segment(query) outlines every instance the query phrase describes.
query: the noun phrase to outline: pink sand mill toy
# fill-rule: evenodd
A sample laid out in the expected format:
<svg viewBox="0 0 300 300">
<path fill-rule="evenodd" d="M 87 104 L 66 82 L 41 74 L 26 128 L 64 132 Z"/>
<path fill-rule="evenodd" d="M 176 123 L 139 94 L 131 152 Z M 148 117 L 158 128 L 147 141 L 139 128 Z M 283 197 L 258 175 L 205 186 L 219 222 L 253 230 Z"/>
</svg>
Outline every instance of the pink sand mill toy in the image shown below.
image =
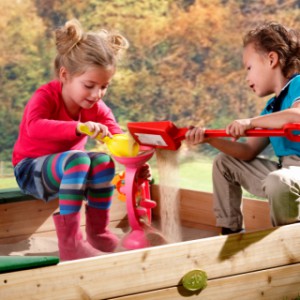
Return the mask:
<svg viewBox="0 0 300 300">
<path fill-rule="evenodd" d="M 153 156 L 155 149 L 152 147 L 146 146 L 140 147 L 138 143 L 131 143 L 133 142 L 127 134 L 116 134 L 111 138 L 108 137 L 102 138 L 101 134 L 95 137 L 105 143 L 116 161 L 125 166 L 125 184 L 124 186 L 117 184 L 117 188 L 124 199 L 124 194 L 125 194 L 128 217 L 132 231 L 123 239 L 123 246 L 127 249 L 134 249 L 146 247 L 152 245 L 154 240 L 160 243 L 164 242 L 163 238 L 151 227 L 151 209 L 155 207 L 156 203 L 150 199 L 150 190 L 148 180 L 138 179 L 136 176 L 140 168 Z M 92 136 L 93 132 L 84 124 L 79 128 L 82 133 Z M 152 237 L 151 244 L 149 238 Z"/>
<path fill-rule="evenodd" d="M 156 202 L 150 200 L 150 190 L 148 180 L 138 179 L 137 177 L 138 171 L 153 155 L 156 149 L 149 147 L 142 147 L 140 153 L 134 157 L 125 157 L 113 156 L 117 162 L 125 166 L 125 185 L 122 187 L 120 192 L 126 194 L 126 204 L 129 223 L 131 230 L 123 239 L 122 244 L 125 249 L 137 249 L 150 246 L 150 243 L 147 237 L 147 233 L 145 231 L 145 223 L 151 224 L 151 209 L 156 206 Z M 146 218 L 148 219 L 144 222 L 142 221 Z"/>
</svg>

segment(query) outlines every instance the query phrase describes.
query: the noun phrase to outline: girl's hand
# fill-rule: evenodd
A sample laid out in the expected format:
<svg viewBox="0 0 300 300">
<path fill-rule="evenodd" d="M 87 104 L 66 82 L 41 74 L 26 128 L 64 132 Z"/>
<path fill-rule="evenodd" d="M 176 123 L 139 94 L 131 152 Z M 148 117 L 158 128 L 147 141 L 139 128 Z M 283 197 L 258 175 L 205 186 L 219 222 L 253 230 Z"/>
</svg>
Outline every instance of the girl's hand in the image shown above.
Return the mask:
<svg viewBox="0 0 300 300">
<path fill-rule="evenodd" d="M 146 180 L 151 181 L 152 178 L 151 169 L 148 163 L 144 164 L 138 171 L 137 176 L 138 178 Z"/>
<path fill-rule="evenodd" d="M 193 145 L 200 144 L 206 142 L 207 142 L 208 139 L 205 138 L 205 128 L 201 127 L 195 127 L 191 126 L 187 129 L 189 129 L 186 134 L 185 136 L 186 140 L 187 143 Z"/>
<path fill-rule="evenodd" d="M 234 137 L 234 139 L 237 139 L 242 136 L 245 136 L 245 131 L 254 127 L 252 125 L 251 123 L 252 119 L 248 118 L 250 119 L 245 119 L 235 120 L 228 125 L 227 125 L 226 129 L 226 133 Z"/>
<path fill-rule="evenodd" d="M 89 130 L 94 134 L 90 137 L 94 139 L 98 137 L 98 135 L 100 135 L 102 139 L 103 138 L 107 136 L 111 138 L 112 138 L 112 134 L 109 132 L 108 127 L 100 123 L 90 121 L 83 123 L 81 123 L 79 122 L 76 129 L 77 133 L 81 134 L 80 130 L 79 129 L 80 125 L 83 124 L 89 128 Z"/>
</svg>

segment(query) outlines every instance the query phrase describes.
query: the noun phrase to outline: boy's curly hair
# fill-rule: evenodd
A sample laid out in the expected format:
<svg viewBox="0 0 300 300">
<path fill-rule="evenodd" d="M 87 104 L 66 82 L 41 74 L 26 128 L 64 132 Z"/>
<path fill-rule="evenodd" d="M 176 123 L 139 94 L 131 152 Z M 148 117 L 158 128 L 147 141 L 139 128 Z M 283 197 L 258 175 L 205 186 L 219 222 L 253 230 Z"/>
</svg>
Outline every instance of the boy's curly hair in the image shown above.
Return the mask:
<svg viewBox="0 0 300 300">
<path fill-rule="evenodd" d="M 280 24 L 275 22 L 267 22 L 260 25 L 246 34 L 243 39 L 243 44 L 245 48 L 249 44 L 253 43 L 255 47 L 258 51 L 267 52 L 273 51 L 277 53 L 279 57 L 279 62 L 284 76 L 288 78 L 292 75 L 296 73 L 300 72 L 300 35 L 298 31 L 291 29 L 287 28 Z"/>
</svg>

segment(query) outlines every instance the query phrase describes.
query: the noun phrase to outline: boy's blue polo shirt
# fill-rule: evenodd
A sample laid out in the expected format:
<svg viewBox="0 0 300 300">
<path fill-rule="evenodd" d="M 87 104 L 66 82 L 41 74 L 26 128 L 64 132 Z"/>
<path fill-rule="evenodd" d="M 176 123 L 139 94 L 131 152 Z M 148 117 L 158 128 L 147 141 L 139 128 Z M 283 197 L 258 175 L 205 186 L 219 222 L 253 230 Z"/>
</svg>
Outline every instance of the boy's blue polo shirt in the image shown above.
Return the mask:
<svg viewBox="0 0 300 300">
<path fill-rule="evenodd" d="M 296 101 L 300 101 L 300 74 L 295 75 L 286 85 L 282 90 L 280 94 L 277 98 L 273 97 L 268 101 L 266 106 L 262 112 L 261 115 L 269 114 L 275 111 L 281 111 L 286 109 L 291 108 Z M 270 137 L 270 141 L 274 149 L 275 154 L 279 157 L 284 156 L 292 155 L 296 155 L 300 156 L 300 142 L 295 142 L 291 141 L 284 137 Z M 277 109 L 275 108 L 277 105 Z"/>
</svg>

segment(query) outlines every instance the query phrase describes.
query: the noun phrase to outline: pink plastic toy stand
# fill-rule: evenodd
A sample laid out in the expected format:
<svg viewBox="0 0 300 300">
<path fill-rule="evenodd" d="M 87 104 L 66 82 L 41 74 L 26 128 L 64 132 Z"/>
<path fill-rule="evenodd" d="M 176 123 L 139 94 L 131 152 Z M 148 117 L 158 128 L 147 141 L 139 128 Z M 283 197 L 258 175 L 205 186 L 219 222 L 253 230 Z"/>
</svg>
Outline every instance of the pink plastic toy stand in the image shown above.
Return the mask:
<svg viewBox="0 0 300 300">
<path fill-rule="evenodd" d="M 150 200 L 150 190 L 148 180 L 138 179 L 137 174 L 140 168 L 153 156 L 155 149 L 151 147 L 147 147 L 143 146 L 140 153 L 135 157 L 120 157 L 114 156 L 114 159 L 119 163 L 125 166 L 125 184 L 122 188 L 122 193 L 126 194 L 126 205 L 129 223 L 131 230 L 123 239 L 122 242 L 123 247 L 127 249 L 137 249 L 150 246 L 149 241 L 147 240 L 144 228 L 144 223 L 140 220 L 143 218 L 148 218 L 147 223 L 151 225 L 151 209 L 156 206 L 156 202 Z"/>
</svg>

